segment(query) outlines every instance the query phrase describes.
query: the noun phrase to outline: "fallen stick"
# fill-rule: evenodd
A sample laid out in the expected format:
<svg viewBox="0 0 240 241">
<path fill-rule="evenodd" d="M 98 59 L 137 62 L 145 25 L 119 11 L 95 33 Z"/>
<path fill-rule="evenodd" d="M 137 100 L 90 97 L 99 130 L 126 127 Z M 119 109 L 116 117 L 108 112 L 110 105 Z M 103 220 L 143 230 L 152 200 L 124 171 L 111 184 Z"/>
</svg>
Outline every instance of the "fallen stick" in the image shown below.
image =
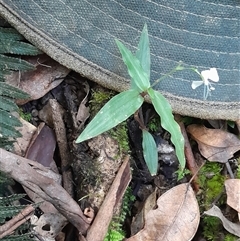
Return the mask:
<svg viewBox="0 0 240 241">
<path fill-rule="evenodd" d="M 175 115 L 176 120 L 180 127 L 182 134 L 184 138 L 184 147 L 185 151 L 186 163 L 188 167 L 191 172 L 192 176 L 194 177 L 193 180 L 193 187 L 196 192 L 198 192 L 199 188 L 199 186 L 197 182 L 197 174 L 199 170 L 199 169 L 196 163 L 192 150 L 188 137 L 184 124 L 181 120 L 181 118 L 179 115 Z"/>
<path fill-rule="evenodd" d="M 29 205 L 26 207 L 18 214 L 1 226 L 0 227 L 0 239 L 1 239 L 6 236 L 11 234 L 14 230 L 27 221 L 33 214 L 35 210 L 33 206 Z"/>
<path fill-rule="evenodd" d="M 64 188 L 48 177 L 44 176 L 44 174 L 51 171 L 40 164 L 36 162 L 30 160 L 16 155 L 12 153 L 0 148 L 0 170 L 7 174 L 22 185 L 28 188 L 34 192 L 45 200 L 53 204 L 58 211 L 70 222 L 77 228 L 79 232 L 85 234 L 92 220 L 84 216 L 79 206 L 71 197 Z"/>
</svg>

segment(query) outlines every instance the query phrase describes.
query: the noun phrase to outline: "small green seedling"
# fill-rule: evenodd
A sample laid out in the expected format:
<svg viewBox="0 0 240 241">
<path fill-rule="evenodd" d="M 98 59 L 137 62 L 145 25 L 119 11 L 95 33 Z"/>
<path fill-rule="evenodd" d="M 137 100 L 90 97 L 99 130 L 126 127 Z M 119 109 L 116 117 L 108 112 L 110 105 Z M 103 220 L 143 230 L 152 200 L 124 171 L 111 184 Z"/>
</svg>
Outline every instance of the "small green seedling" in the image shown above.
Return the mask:
<svg viewBox="0 0 240 241">
<path fill-rule="evenodd" d="M 156 111 L 160 117 L 162 127 L 171 134 L 171 140 L 174 145 L 181 169 L 183 171 L 185 166 L 184 143 L 184 139 L 180 130 L 180 128 L 173 116 L 171 106 L 162 94 L 152 88 L 155 84 L 164 78 L 164 76 L 159 79 L 151 86 L 150 81 L 150 52 L 147 26 L 145 25 L 142 32 L 138 46 L 138 48 L 135 57 L 120 41 L 116 40 L 116 43 L 121 53 L 122 58 L 128 69 L 128 72 L 131 78 L 131 85 L 130 89 L 115 96 L 109 101 L 103 107 L 87 126 L 77 139 L 76 144 L 96 136 L 114 127 L 128 118 L 133 114 L 138 112 L 144 101 L 144 97 L 148 94 Z M 156 175 L 158 167 L 158 162 L 157 147 L 153 137 L 142 123 L 139 123 L 143 133 L 143 141 L 142 139 L 143 152 L 145 160 L 151 175 Z M 169 75 L 178 70 L 183 70 L 180 65 L 168 74 Z"/>
</svg>

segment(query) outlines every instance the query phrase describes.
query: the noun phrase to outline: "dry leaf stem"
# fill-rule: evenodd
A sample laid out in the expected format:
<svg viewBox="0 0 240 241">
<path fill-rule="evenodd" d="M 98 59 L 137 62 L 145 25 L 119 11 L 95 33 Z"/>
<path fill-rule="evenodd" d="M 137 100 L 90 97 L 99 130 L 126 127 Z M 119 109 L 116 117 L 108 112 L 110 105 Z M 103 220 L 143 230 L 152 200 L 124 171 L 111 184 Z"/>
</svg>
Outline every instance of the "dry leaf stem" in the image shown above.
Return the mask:
<svg viewBox="0 0 240 241">
<path fill-rule="evenodd" d="M 197 174 L 199 170 L 199 169 L 196 163 L 192 150 L 188 137 L 185 127 L 184 123 L 181 120 L 181 116 L 179 115 L 175 115 L 175 118 L 179 125 L 181 129 L 182 134 L 184 138 L 185 144 L 185 154 L 187 165 L 191 173 L 194 178 L 193 179 L 193 187 L 196 192 L 199 190 L 199 186 L 197 182 Z"/>
</svg>

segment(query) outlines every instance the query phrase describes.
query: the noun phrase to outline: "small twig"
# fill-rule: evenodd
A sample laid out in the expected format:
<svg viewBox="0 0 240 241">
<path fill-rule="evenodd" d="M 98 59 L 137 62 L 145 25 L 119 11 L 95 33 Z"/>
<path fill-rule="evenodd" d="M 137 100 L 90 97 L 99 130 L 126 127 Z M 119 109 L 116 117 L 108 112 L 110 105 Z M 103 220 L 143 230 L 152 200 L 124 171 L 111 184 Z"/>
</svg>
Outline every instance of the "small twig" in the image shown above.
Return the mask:
<svg viewBox="0 0 240 241">
<path fill-rule="evenodd" d="M 38 195 L 45 200 L 52 203 L 59 212 L 64 216 L 77 228 L 79 232 L 85 234 L 90 224 L 91 220 L 85 217 L 76 201 L 72 199 L 65 189 L 52 179 L 44 175 L 42 175 L 51 171 L 38 163 L 16 155 L 1 148 L 0 149 L 0 169 L 21 184 L 37 194 Z"/>
<path fill-rule="evenodd" d="M 233 172 L 229 163 L 229 161 L 225 163 L 227 170 L 231 179 L 234 179 L 234 175 Z"/>
<path fill-rule="evenodd" d="M 180 115 L 175 115 L 177 121 L 181 129 L 182 134 L 184 138 L 185 144 L 185 155 L 188 168 L 191 172 L 191 173 L 194 178 L 193 179 L 193 184 L 194 190 L 197 192 L 199 190 L 199 186 L 197 182 L 197 174 L 199 170 L 199 169 L 196 163 L 192 150 L 188 137 L 185 127 L 181 119 Z"/>
<path fill-rule="evenodd" d="M 27 207 L 14 217 L 3 225 L 1 226 L 0 227 L 0 239 L 6 236 L 12 234 L 15 229 L 24 223 L 32 216 L 35 209 L 34 208 L 32 205 L 28 205 Z"/>
<path fill-rule="evenodd" d="M 68 193 L 73 197 L 74 196 L 72 176 L 71 169 L 65 170 L 68 165 L 69 167 L 70 161 L 70 154 L 69 149 L 67 144 L 67 140 L 66 131 L 62 115 L 61 114 L 61 110 L 59 105 L 57 101 L 53 99 L 50 99 L 49 101 L 52 111 L 52 116 L 55 132 L 60 153 L 61 160 L 61 164 L 63 179 L 63 186 Z"/>
<path fill-rule="evenodd" d="M 136 122 L 138 122 L 140 129 L 145 130 L 147 129 L 145 125 L 144 126 L 142 111 L 138 109 L 134 114 L 134 118 Z"/>
<path fill-rule="evenodd" d="M 236 121 L 236 123 L 239 133 L 240 133 L 240 119 Z"/>
</svg>

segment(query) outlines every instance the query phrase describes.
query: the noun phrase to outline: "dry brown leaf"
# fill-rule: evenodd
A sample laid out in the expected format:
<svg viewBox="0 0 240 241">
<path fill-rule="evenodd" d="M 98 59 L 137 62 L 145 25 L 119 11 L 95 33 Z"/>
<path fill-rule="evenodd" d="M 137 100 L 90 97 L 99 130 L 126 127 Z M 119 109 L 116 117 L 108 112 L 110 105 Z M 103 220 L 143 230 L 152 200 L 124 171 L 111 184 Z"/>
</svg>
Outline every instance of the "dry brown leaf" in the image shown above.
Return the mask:
<svg viewBox="0 0 240 241">
<path fill-rule="evenodd" d="M 227 163 L 228 159 L 232 158 L 234 153 L 240 150 L 240 140 L 235 135 L 219 129 L 209 129 L 203 126 L 204 125 L 198 125 L 194 124 L 189 126 L 188 125 L 187 130 L 191 135 L 193 139 L 197 141 L 199 149 L 199 150 L 204 157 L 210 161 L 214 161 L 222 163 Z"/>
<path fill-rule="evenodd" d="M 222 222 L 225 229 L 229 232 L 235 235 L 236 236 L 240 237 L 240 223 L 234 223 L 230 222 L 227 218 L 224 217 L 221 211 L 218 207 L 214 205 L 210 210 L 204 212 L 204 214 L 211 216 L 218 217 Z"/>
<path fill-rule="evenodd" d="M 90 115 L 89 110 L 89 106 L 86 106 L 87 101 L 88 103 L 88 98 L 90 90 L 89 84 L 86 82 L 82 84 L 86 87 L 84 89 L 86 93 L 86 94 L 83 100 L 82 100 L 78 109 L 78 114 L 77 112 L 76 120 L 78 123 L 80 122 L 79 126 L 78 124 L 78 129 L 81 129 L 85 123 L 85 122 L 89 117 Z"/>
<path fill-rule="evenodd" d="M 14 86 L 18 87 L 27 93 L 32 97 L 27 100 L 18 100 L 16 104 L 22 105 L 27 102 L 31 100 L 35 100 L 40 98 L 50 91 L 52 89 L 59 85 L 63 80 L 66 75 L 71 71 L 48 57 L 43 56 L 44 60 L 40 61 L 42 56 L 35 56 L 31 58 L 33 59 L 27 60 L 36 66 L 36 70 L 20 73 L 16 72 L 6 77 L 6 82 Z"/>
<path fill-rule="evenodd" d="M 145 215 L 156 206 L 156 203 L 157 189 L 154 189 L 156 190 L 149 195 L 144 203 L 142 210 L 136 215 L 132 222 L 131 227 L 131 235 L 133 235 L 140 231 L 144 226 Z"/>
<path fill-rule="evenodd" d="M 22 137 L 17 138 L 15 143 L 14 144 L 14 153 L 21 156 L 25 156 L 26 152 L 33 137 L 35 132 L 36 132 L 37 128 L 28 122 L 21 118 L 18 119 L 22 122 L 22 126 L 17 128 L 17 129 L 22 135 Z"/>
<path fill-rule="evenodd" d="M 196 232 L 199 224 L 200 216 L 198 204 L 193 190 L 189 184 L 180 184 L 162 195 L 157 201 L 158 208 L 156 210 L 152 210 L 148 212 L 145 217 L 145 225 L 143 229 L 135 235 L 125 240 L 130 241 L 144 241 L 148 240 L 155 241 L 168 241 L 172 240 L 177 241 L 187 241 L 192 239 Z"/>
<path fill-rule="evenodd" d="M 238 212 L 238 216 L 240 216 L 240 179 L 230 179 L 225 181 L 225 185 L 227 196 L 227 204 Z"/>
</svg>

